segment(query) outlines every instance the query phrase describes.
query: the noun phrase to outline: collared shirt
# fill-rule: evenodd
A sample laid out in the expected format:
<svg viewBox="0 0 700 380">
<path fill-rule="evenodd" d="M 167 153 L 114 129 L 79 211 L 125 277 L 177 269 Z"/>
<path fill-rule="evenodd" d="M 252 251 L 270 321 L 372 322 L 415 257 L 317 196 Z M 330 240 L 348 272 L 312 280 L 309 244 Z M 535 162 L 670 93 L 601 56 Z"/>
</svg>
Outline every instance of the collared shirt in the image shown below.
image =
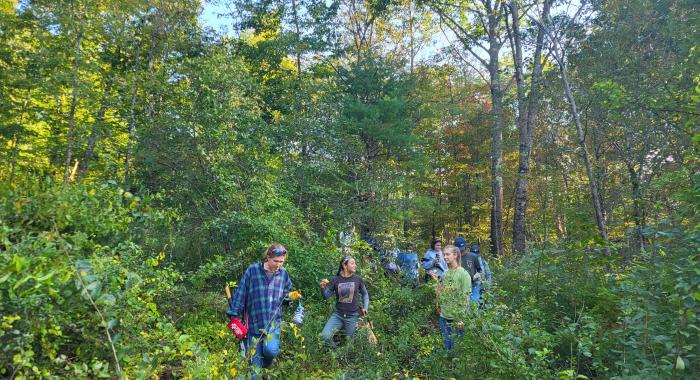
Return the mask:
<svg viewBox="0 0 700 380">
<path fill-rule="evenodd" d="M 282 318 L 282 302 L 292 288 L 292 284 L 288 273 L 285 269 L 281 268 L 268 279 L 263 264 L 259 262 L 249 266 L 240 281 L 239 286 L 231 301 L 230 308 L 227 314 L 234 316 L 242 316 L 244 312 L 248 314 L 249 330 L 254 334 L 259 334 L 260 330 L 272 328 L 270 321 L 272 320 L 278 326 Z"/>
</svg>

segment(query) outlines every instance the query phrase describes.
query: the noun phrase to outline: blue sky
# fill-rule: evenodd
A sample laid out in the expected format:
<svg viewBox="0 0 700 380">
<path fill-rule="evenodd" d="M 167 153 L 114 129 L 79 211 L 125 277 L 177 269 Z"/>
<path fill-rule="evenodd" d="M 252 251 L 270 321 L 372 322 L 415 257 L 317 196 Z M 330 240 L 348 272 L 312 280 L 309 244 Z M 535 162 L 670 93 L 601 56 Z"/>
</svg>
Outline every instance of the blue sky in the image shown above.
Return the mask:
<svg viewBox="0 0 700 380">
<path fill-rule="evenodd" d="M 231 26 L 232 22 L 230 17 L 226 16 L 219 16 L 219 14 L 224 14 L 229 12 L 226 6 L 220 4 L 221 0 L 202 0 L 202 12 L 199 18 L 200 21 L 204 26 L 209 27 L 221 33 L 226 34 L 231 33 Z M 428 59 L 440 49 L 448 44 L 448 41 L 442 33 L 438 33 L 435 37 L 434 44 L 431 46 L 426 46 L 418 53 L 417 60 L 421 60 Z"/>
<path fill-rule="evenodd" d="M 230 19 L 224 16 L 220 17 L 217 16 L 218 14 L 227 12 L 226 7 L 216 4 L 212 4 L 210 0 L 204 0 L 202 4 L 203 9 L 201 14 L 199 18 L 200 22 L 202 22 L 204 26 L 207 26 L 219 31 L 227 33 L 230 29 Z"/>
</svg>

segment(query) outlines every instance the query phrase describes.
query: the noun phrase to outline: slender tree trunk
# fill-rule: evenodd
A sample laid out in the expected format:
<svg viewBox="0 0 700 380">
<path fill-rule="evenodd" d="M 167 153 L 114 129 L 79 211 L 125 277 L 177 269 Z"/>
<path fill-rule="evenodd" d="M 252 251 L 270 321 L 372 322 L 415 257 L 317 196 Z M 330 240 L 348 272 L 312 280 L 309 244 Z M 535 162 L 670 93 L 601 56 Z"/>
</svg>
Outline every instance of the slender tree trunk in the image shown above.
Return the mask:
<svg viewBox="0 0 700 380">
<path fill-rule="evenodd" d="M 409 23 L 410 45 L 410 73 L 412 76 L 414 69 L 415 50 L 414 39 L 414 7 L 413 0 L 409 0 Z"/>
<path fill-rule="evenodd" d="M 585 136 L 575 100 L 569 83 L 564 60 L 560 57 L 558 61 L 560 72 L 560 78 L 562 82 L 567 100 L 570 106 L 570 111 L 574 120 L 577 132 L 579 146 L 584 163 L 586 167 L 593 203 L 596 220 L 599 232 L 605 244 L 607 253 L 609 253 L 609 241 L 605 221 L 603 217 L 602 203 L 600 199 L 598 186 L 590 159 L 590 156 L 585 143 Z"/>
<path fill-rule="evenodd" d="M 15 174 L 17 157 L 19 152 L 19 147 L 20 139 L 18 135 L 14 133 L 13 137 L 13 141 L 11 157 L 10 164 L 11 169 L 10 174 L 10 184 L 14 179 Z M 30 91 L 31 90 L 27 89 L 25 99 L 23 103 L 20 122 L 25 124 L 26 120 L 26 113 L 29 101 L 30 101 Z"/>
<path fill-rule="evenodd" d="M 134 73 L 134 79 L 132 96 L 129 115 L 128 124 L 127 146 L 124 169 L 125 169 L 124 178 L 124 182 L 128 183 L 129 179 L 130 163 L 131 165 L 133 145 L 136 136 L 135 113 L 139 85 L 138 76 L 138 60 L 137 58 L 136 67 Z"/>
<path fill-rule="evenodd" d="M 301 76 L 301 38 L 299 21 L 298 16 L 297 4 L 296 0 L 292 0 L 292 7 L 294 22 L 295 30 L 296 34 L 297 42 L 295 49 L 296 63 L 298 72 L 297 73 L 297 77 L 300 78 Z"/>
<path fill-rule="evenodd" d="M 112 82 L 111 78 L 108 78 L 105 83 L 105 87 L 103 97 L 102 96 L 100 107 L 95 117 L 95 122 L 90 135 L 87 148 L 84 156 L 79 166 L 78 175 L 78 179 L 83 178 L 85 174 L 86 174 L 93 156 L 96 143 L 102 128 L 104 128 L 104 119 L 108 104 L 109 94 L 111 90 Z"/>
<path fill-rule="evenodd" d="M 141 44 L 137 43 L 135 47 L 136 51 L 135 59 L 134 72 L 133 89 L 129 114 L 128 124 L 127 147 L 125 161 L 124 183 L 128 184 L 129 180 L 129 175 L 134 141 L 136 138 L 136 105 L 140 81 L 139 82 L 140 68 L 140 62 Z M 151 43 L 148 56 L 148 68 L 150 72 L 150 67 L 154 54 L 156 37 L 155 32 L 152 32 L 151 39 Z M 152 103 L 149 98 L 148 110 L 149 118 L 152 112 Z"/>
<path fill-rule="evenodd" d="M 69 182 L 71 171 L 71 164 L 73 152 L 73 137 L 75 130 L 75 117 L 79 93 L 78 84 L 78 72 L 81 50 L 82 35 L 83 33 L 81 29 L 77 34 L 75 44 L 75 55 L 72 70 L 72 75 L 73 85 L 71 98 L 70 109 L 68 118 L 69 128 L 67 137 L 66 156 L 64 164 L 64 173 L 63 182 Z"/>
<path fill-rule="evenodd" d="M 10 175 L 9 182 L 12 183 L 14 179 L 16 164 L 17 157 L 18 153 L 19 138 L 17 133 L 16 132 L 13 136 L 12 142 L 12 148 L 10 162 Z"/>
<path fill-rule="evenodd" d="M 478 20 L 483 21 L 483 27 L 486 31 L 486 40 L 488 47 L 482 44 L 482 36 L 472 34 L 471 30 L 465 28 L 461 25 L 462 13 L 470 10 L 462 8 L 455 17 L 449 15 L 452 7 L 462 7 L 459 4 L 438 2 L 431 3 L 431 8 L 435 10 L 459 39 L 467 51 L 488 70 L 492 105 L 491 114 L 491 135 L 492 139 L 491 154 L 491 185 L 492 189 L 491 204 L 491 221 L 490 237 L 491 253 L 495 256 L 501 255 L 503 251 L 503 190 L 502 167 L 503 93 L 500 81 L 500 69 L 499 54 L 503 43 L 500 39 L 501 35 L 502 9 L 503 0 L 482 0 L 483 11 L 476 11 Z M 483 57 L 481 52 L 485 52 L 488 58 Z M 478 46 L 479 51 L 474 50 L 474 46 Z"/>
<path fill-rule="evenodd" d="M 464 196 L 464 210 L 465 224 L 475 225 L 472 220 L 472 200 L 471 195 L 472 191 L 471 186 L 471 175 L 466 174 L 464 180 L 464 190 L 463 188 Z"/>
<path fill-rule="evenodd" d="M 502 231 L 503 209 L 503 190 L 502 167 L 502 138 L 503 108 L 502 99 L 503 95 L 500 80 L 499 52 L 502 44 L 497 40 L 497 29 L 499 20 L 496 14 L 497 8 L 488 6 L 488 15 L 489 55 L 488 69 L 490 78 L 490 89 L 492 101 L 492 145 L 491 150 L 492 192 L 491 229 L 491 253 L 495 256 L 501 255 L 503 251 L 503 235 Z"/>
<path fill-rule="evenodd" d="M 539 109 L 539 92 L 542 69 L 542 60 L 541 55 L 544 39 L 544 26 L 539 26 L 533 57 L 533 69 L 529 95 L 525 98 L 525 86 L 521 37 L 519 26 L 520 16 L 516 0 L 510 2 L 510 9 L 513 22 L 513 36 L 517 86 L 518 92 L 518 125 L 520 141 L 519 148 L 519 159 L 515 195 L 515 203 L 513 225 L 513 253 L 524 253 L 526 249 L 526 220 L 528 193 L 529 162 L 532 146 L 532 135 L 535 127 L 537 113 Z M 543 4 L 542 19 L 547 20 L 549 16 L 551 1 L 547 0 Z M 527 107 L 527 115 L 524 114 Z"/>
<path fill-rule="evenodd" d="M 631 184 L 632 196 L 633 203 L 632 218 L 635 224 L 635 231 L 636 243 L 634 247 L 634 252 L 645 250 L 645 240 L 642 231 L 644 227 L 642 205 L 641 182 L 641 178 L 642 167 L 638 170 L 635 169 L 634 165 L 628 162 L 627 166 Z"/>
</svg>

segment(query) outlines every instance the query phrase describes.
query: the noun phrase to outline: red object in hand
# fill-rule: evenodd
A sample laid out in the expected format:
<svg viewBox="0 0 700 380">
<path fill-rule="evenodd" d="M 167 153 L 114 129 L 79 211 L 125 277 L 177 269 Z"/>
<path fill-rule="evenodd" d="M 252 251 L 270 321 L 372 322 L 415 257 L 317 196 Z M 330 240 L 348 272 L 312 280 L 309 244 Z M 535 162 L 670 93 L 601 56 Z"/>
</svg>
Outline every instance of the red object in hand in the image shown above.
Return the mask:
<svg viewBox="0 0 700 380">
<path fill-rule="evenodd" d="M 237 317 L 233 317 L 227 326 L 234 334 L 238 340 L 242 340 L 246 338 L 248 330 L 247 326 L 242 323 Z"/>
</svg>

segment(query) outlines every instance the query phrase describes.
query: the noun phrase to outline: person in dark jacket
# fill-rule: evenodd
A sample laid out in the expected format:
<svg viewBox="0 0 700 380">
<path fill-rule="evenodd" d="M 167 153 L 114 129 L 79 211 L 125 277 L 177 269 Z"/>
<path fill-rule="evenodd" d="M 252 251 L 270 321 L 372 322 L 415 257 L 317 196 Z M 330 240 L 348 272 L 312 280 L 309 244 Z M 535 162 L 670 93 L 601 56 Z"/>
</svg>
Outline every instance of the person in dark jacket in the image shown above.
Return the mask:
<svg viewBox="0 0 700 380">
<path fill-rule="evenodd" d="M 466 250 L 467 242 L 462 236 L 455 239 L 455 246 L 460 249 L 461 257 L 461 265 L 470 275 L 472 282 L 472 291 L 470 296 L 472 302 L 478 303 L 481 296 L 481 276 L 482 268 L 477 253 Z M 478 245 L 477 250 L 478 252 Z"/>
</svg>

